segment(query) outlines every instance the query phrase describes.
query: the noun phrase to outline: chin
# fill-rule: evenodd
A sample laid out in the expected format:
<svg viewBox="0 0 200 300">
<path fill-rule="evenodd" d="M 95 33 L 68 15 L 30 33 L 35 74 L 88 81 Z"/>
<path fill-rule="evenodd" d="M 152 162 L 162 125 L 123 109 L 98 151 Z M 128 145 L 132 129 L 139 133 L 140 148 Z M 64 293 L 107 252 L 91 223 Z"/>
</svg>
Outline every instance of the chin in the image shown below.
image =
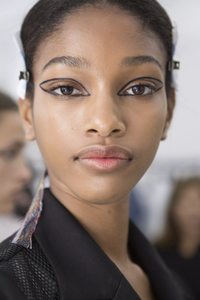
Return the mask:
<svg viewBox="0 0 200 300">
<path fill-rule="evenodd" d="M 123 200 L 130 193 L 132 189 L 120 189 L 120 190 L 115 188 L 115 189 L 102 188 L 101 190 L 97 189 L 93 190 L 93 189 L 84 190 L 76 196 L 78 196 L 78 198 L 87 203 L 103 205 L 107 205 L 111 204 L 116 203 Z"/>
</svg>

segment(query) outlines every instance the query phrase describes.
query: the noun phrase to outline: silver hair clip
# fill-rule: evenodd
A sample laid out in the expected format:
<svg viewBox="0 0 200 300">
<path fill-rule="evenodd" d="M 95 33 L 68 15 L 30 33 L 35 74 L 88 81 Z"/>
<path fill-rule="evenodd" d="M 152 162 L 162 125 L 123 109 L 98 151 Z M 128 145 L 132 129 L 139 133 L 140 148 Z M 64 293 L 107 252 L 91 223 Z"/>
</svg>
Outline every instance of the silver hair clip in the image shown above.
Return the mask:
<svg viewBox="0 0 200 300">
<path fill-rule="evenodd" d="M 28 83 L 30 79 L 30 73 L 27 71 L 20 71 L 19 78 L 19 80 L 23 79 L 27 81 Z"/>
<path fill-rule="evenodd" d="M 175 53 L 178 39 L 178 32 L 176 23 L 173 24 L 172 35 L 173 40 L 172 53 L 172 60 L 168 62 L 168 71 L 172 72 L 171 73 L 172 79 L 172 87 L 176 88 L 176 82 L 177 76 L 176 72 L 173 71 L 175 70 L 179 70 L 180 68 L 180 63 L 179 61 L 175 61 L 174 58 Z"/>
<path fill-rule="evenodd" d="M 168 66 L 168 71 L 177 70 L 181 69 L 180 68 L 180 63 L 181 62 L 177 61 L 171 60 L 173 61 L 169 61 Z"/>
<path fill-rule="evenodd" d="M 18 93 L 19 99 L 20 97 L 23 101 L 24 100 L 26 96 L 27 84 L 27 83 L 30 79 L 30 73 L 27 71 L 26 64 L 24 56 L 23 45 L 20 37 L 20 33 L 18 32 L 14 35 L 14 39 L 16 46 L 17 44 L 18 52 L 19 50 L 21 55 L 22 61 L 21 59 L 22 65 L 21 69 L 26 71 L 21 71 L 19 75 Z"/>
</svg>

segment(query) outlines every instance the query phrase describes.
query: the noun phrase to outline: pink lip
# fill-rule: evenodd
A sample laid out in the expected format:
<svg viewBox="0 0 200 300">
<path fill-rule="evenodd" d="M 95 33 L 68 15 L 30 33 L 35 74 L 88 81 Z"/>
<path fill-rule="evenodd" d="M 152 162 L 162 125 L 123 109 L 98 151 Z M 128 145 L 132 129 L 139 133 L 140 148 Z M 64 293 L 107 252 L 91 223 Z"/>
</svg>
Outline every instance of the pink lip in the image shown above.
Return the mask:
<svg viewBox="0 0 200 300">
<path fill-rule="evenodd" d="M 105 146 L 95 145 L 97 146 L 92 146 L 84 149 L 79 152 L 75 160 L 77 160 L 82 164 L 89 168 L 96 170 L 107 171 L 111 171 L 122 167 L 126 165 L 131 161 L 133 160 L 133 154 L 128 150 L 122 147 L 116 146 Z"/>
</svg>

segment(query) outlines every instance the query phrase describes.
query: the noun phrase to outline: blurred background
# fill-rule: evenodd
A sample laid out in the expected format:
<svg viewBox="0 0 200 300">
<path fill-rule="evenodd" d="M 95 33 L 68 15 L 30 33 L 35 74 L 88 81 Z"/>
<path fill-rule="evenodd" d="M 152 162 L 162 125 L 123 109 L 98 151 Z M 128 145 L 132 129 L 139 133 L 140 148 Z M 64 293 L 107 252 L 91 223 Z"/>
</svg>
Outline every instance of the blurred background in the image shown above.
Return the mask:
<svg viewBox="0 0 200 300">
<path fill-rule="evenodd" d="M 200 84 L 200 77 L 199 73 L 200 67 L 200 23 L 199 19 L 200 13 L 200 0 L 159 0 L 168 13 L 178 30 L 178 43 L 175 55 L 175 60 L 181 61 L 181 69 L 175 73 L 177 88 L 177 102 L 174 116 L 167 140 L 161 143 L 155 160 L 147 173 L 140 182 L 132 195 L 133 201 L 133 210 L 138 211 L 136 218 L 141 215 L 137 222 L 145 234 L 151 241 L 155 241 L 158 236 L 162 233 L 165 222 L 165 214 L 174 180 L 179 178 L 183 178 L 200 175 L 200 92 L 199 88 Z M 17 102 L 17 93 L 18 77 L 19 71 L 22 67 L 22 61 L 19 51 L 14 43 L 13 38 L 16 32 L 20 30 L 21 23 L 26 13 L 36 1 L 28 0 L 0 0 L 0 90 L 8 94 Z M 33 183 L 31 187 L 33 194 L 36 189 L 38 181 L 44 169 L 44 164 L 35 142 L 31 142 L 26 145 L 25 155 L 27 160 L 33 171 Z M 137 198 L 140 204 L 134 202 Z"/>
</svg>

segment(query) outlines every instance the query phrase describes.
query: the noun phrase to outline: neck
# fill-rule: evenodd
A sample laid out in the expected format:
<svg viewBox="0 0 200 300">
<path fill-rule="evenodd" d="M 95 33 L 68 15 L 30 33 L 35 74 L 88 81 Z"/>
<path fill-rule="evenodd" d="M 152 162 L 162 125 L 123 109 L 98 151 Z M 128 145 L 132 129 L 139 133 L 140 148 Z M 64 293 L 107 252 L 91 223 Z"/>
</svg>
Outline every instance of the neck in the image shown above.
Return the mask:
<svg viewBox="0 0 200 300">
<path fill-rule="evenodd" d="M 70 195 L 65 193 L 53 186 L 51 186 L 51 191 L 59 200 L 74 216 L 81 224 L 87 231 L 107 255 L 114 263 L 118 265 L 122 265 L 128 261 L 129 259 L 127 244 L 128 242 L 129 218 L 129 196 L 118 202 L 113 204 L 101 205 L 92 204 L 84 202 Z"/>
</svg>

